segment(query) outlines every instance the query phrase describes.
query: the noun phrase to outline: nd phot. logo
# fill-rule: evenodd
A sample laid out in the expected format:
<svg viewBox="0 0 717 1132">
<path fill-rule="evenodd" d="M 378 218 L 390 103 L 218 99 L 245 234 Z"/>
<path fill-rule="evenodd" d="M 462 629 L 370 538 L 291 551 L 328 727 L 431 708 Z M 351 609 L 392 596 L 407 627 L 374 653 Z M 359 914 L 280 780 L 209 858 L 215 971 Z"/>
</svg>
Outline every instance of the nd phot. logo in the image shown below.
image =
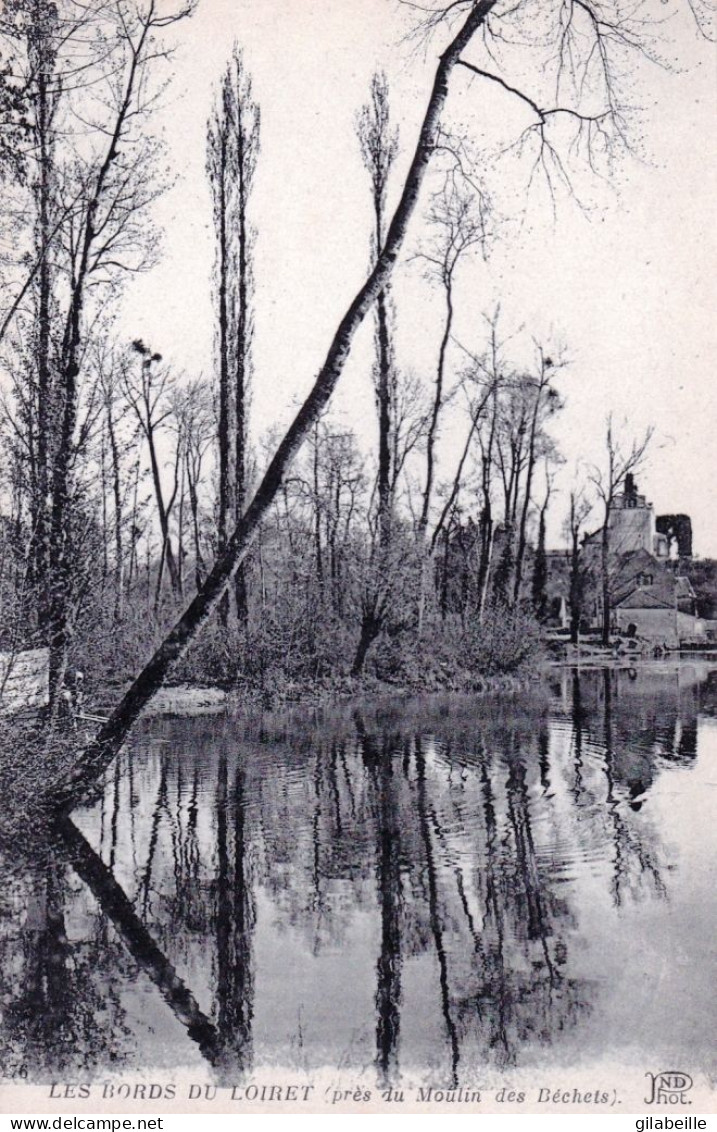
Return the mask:
<svg viewBox="0 0 717 1132">
<path fill-rule="evenodd" d="M 644 1075 L 650 1079 L 650 1094 L 643 1103 L 648 1104 L 687 1105 L 692 1103 L 686 1096 L 687 1092 L 693 1087 L 693 1080 L 689 1075 L 681 1071 L 668 1071 L 655 1074 L 649 1072 Z"/>
</svg>

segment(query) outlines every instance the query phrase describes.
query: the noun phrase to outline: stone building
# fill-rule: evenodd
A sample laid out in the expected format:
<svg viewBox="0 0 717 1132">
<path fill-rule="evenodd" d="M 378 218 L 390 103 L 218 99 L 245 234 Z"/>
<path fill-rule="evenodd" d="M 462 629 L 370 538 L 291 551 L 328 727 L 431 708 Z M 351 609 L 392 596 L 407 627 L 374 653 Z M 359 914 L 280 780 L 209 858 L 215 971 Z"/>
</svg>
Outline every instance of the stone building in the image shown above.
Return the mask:
<svg viewBox="0 0 717 1132">
<path fill-rule="evenodd" d="M 644 495 L 639 493 L 634 475 L 629 472 L 625 477 L 622 493 L 615 496 L 609 523 L 611 552 L 618 554 L 644 549 L 661 561 L 669 559 L 689 559 L 692 555 L 692 528 L 689 516 L 682 514 L 656 516 L 653 505 Z"/>
<path fill-rule="evenodd" d="M 703 630 L 696 612 L 696 595 L 688 578 L 673 571 L 665 561 L 641 547 L 618 557 L 611 580 L 610 614 L 612 629 L 629 637 L 636 637 L 673 647 L 683 640 L 700 636 Z"/>
</svg>

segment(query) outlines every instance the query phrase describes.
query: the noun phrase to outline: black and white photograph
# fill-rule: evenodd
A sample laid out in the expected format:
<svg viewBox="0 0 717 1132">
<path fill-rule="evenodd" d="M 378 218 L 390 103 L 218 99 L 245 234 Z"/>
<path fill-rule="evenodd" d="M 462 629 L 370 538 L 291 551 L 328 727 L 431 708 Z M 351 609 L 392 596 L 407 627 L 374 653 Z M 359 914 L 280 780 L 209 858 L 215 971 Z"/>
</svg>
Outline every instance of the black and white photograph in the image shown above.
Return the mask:
<svg viewBox="0 0 717 1132">
<path fill-rule="evenodd" d="M 6 1113 L 237 1114 L 641 1115 L 655 1128 L 715 1111 L 717 675 L 716 5 L 706 0 L 5 0 L 0 3 L 0 1110 Z"/>
</svg>

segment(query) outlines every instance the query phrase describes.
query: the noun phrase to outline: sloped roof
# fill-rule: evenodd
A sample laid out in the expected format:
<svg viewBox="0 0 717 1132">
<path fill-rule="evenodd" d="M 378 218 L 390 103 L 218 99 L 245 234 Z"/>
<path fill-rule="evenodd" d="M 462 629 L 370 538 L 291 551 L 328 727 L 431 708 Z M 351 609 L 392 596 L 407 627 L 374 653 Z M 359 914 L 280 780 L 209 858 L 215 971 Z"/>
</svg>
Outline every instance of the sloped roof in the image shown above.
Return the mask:
<svg viewBox="0 0 717 1132">
<path fill-rule="evenodd" d="M 654 556 L 644 549 L 640 549 L 619 556 L 611 583 L 611 605 L 621 605 L 637 588 L 653 591 L 660 591 L 670 605 L 674 604 L 674 577 Z M 644 575 L 652 576 L 651 584 L 644 584 Z"/>
<path fill-rule="evenodd" d="M 615 607 L 626 609 L 667 609 L 671 610 L 675 608 L 674 592 L 668 586 L 657 584 L 657 585 L 637 587 L 633 590 L 613 603 Z"/>
<path fill-rule="evenodd" d="M 643 547 L 634 550 L 624 551 L 618 555 L 619 569 L 641 569 L 648 566 L 661 569 L 662 567 L 655 555 Z"/>
</svg>

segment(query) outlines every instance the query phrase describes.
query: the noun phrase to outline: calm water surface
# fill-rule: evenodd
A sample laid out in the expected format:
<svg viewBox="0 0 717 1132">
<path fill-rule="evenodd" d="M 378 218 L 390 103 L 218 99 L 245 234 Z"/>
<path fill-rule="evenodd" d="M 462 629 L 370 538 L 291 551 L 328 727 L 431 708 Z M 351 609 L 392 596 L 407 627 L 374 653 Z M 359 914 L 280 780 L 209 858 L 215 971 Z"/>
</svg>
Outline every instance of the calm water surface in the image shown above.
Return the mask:
<svg viewBox="0 0 717 1132">
<path fill-rule="evenodd" d="M 359 1069 L 385 1081 L 405 1071 L 442 1084 L 472 1080 L 478 1067 L 556 1067 L 605 1058 L 654 1067 L 709 1068 L 716 975 L 712 858 L 717 739 L 717 670 L 685 664 L 576 673 L 559 669 L 531 694 L 476 700 L 449 697 L 372 704 L 325 713 L 276 715 L 246 724 L 226 717 L 150 720 L 110 772 L 100 801 L 78 812 L 39 861 L 4 858 L 0 912 L 2 1065 L 27 1068 L 36 1081 L 190 1066 L 207 1066 L 217 1082 L 267 1066 Z"/>
</svg>

